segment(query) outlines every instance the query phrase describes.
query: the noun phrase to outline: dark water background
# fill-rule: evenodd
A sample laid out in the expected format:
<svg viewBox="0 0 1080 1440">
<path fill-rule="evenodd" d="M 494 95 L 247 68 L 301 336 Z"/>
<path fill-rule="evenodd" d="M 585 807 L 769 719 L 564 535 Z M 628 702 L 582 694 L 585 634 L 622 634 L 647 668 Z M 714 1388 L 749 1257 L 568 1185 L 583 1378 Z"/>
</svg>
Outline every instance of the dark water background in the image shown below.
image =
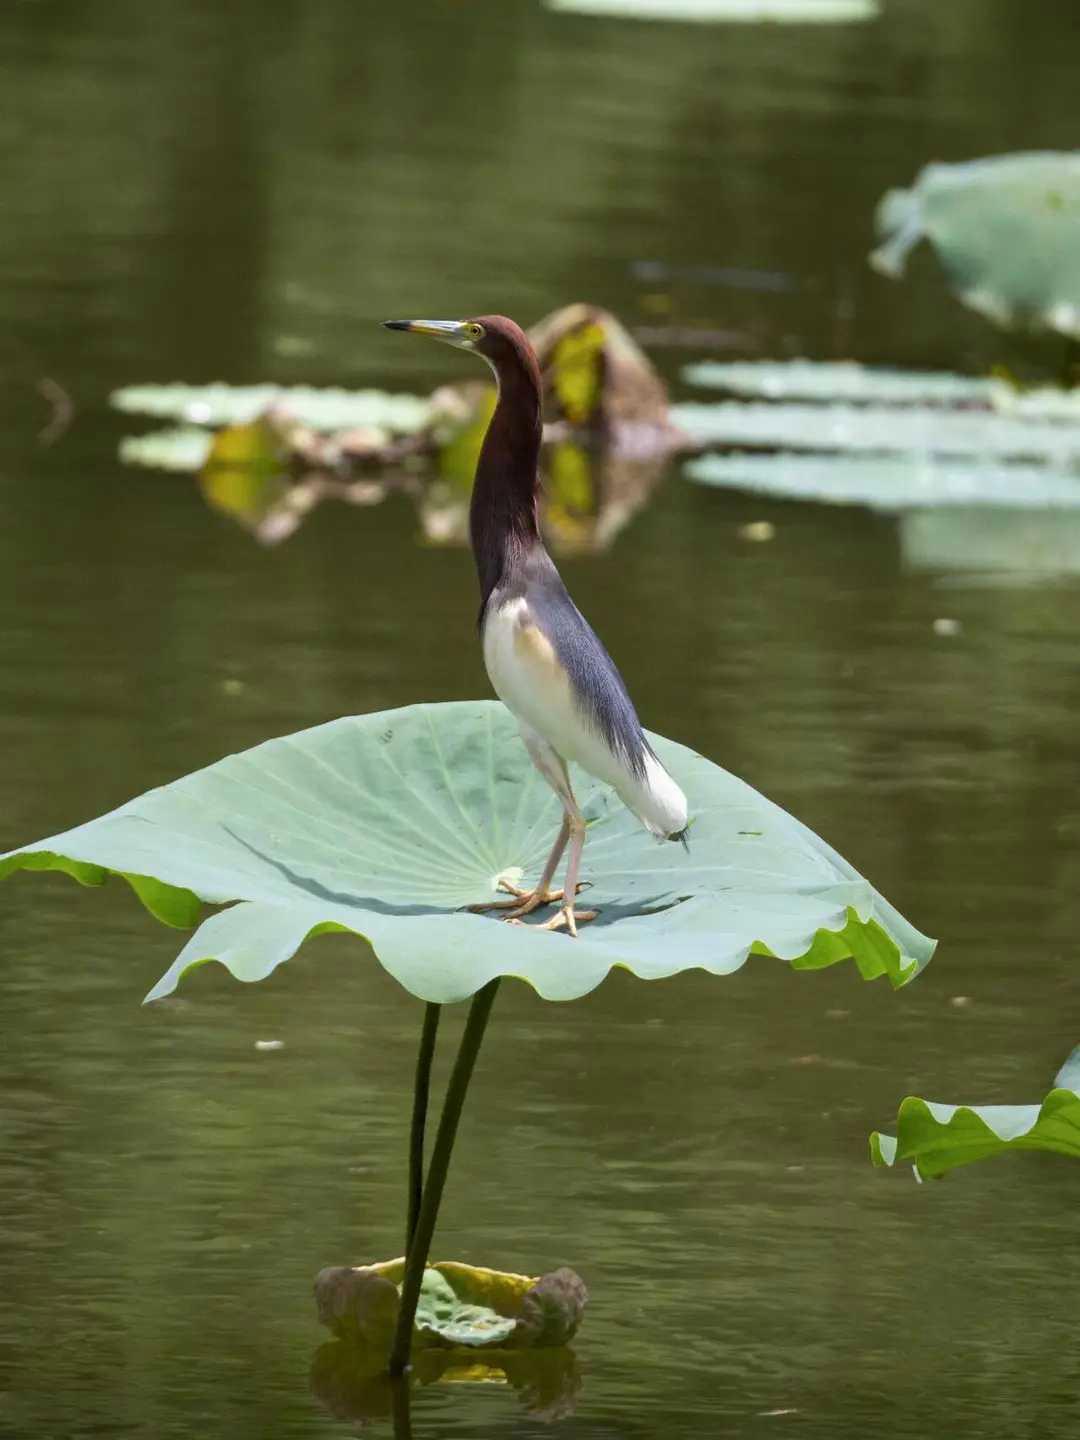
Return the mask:
<svg viewBox="0 0 1080 1440">
<path fill-rule="evenodd" d="M 461 358 L 374 328 L 384 315 L 508 312 L 527 323 L 577 297 L 605 304 L 655 337 L 654 356 L 670 379 L 705 348 L 660 345 L 691 325 L 727 333 L 727 352 L 1052 373 L 1056 347 L 1009 341 L 949 298 L 932 259 L 894 286 L 865 267 L 874 200 L 930 160 L 1077 143 L 1077 44 L 1072 7 L 1043 0 L 887 0 L 878 24 L 804 29 L 638 25 L 550 16 L 528 0 L 338 4 L 10 0 L 0 20 L 2 379 L 0 390 L 0 850 L 54 832 L 234 749 L 341 713 L 488 693 L 472 629 L 475 582 L 465 553 L 418 546 L 416 513 L 403 498 L 363 512 L 324 506 L 285 547 L 267 552 L 205 506 L 189 480 L 122 469 L 107 391 L 131 380 L 272 379 L 418 390 L 461 374 Z M 864 1139 L 908 1091 L 967 1101 L 1034 1101 L 1080 1033 L 1076 936 L 1080 920 L 1080 582 L 910 568 L 898 522 L 856 510 L 773 504 L 693 487 L 677 469 L 608 554 L 563 562 L 566 581 L 618 660 L 646 721 L 736 770 L 819 830 L 943 947 L 926 977 L 898 995 L 847 968 L 798 977 L 765 960 L 724 981 L 691 975 L 650 987 L 617 975 L 581 1003 L 556 1008 L 507 983 L 473 1089 L 436 1251 L 531 1273 L 567 1261 L 583 1272 L 595 1297 L 576 1350 L 584 1378 L 565 1436 L 1064 1437 L 1080 1424 L 1076 1165 L 1036 1155 L 974 1168 L 928 1187 L 869 1169 Z M 91 894 L 60 878 L 21 876 L 4 887 L 0 924 L 0 1434 L 13 1436 L 308 1436 L 342 1431 L 307 1389 L 317 1330 L 308 1285 L 319 1266 L 399 1251 L 404 1130 L 419 1009 L 353 941 L 322 939 L 259 988 L 204 969 L 173 1004 L 143 1011 L 137 1001 L 178 949 L 119 885 Z M 413 1417 L 419 1436 L 537 1435 L 544 1428 L 506 1387 L 422 1390 Z M 70 390 L 78 415 L 60 443 L 39 446 L 44 375 Z M 713 268 L 780 272 L 782 289 L 720 283 Z M 772 544 L 746 544 L 739 527 L 766 518 L 777 527 Z M 958 637 L 933 633 L 941 615 L 962 623 Z"/>
</svg>

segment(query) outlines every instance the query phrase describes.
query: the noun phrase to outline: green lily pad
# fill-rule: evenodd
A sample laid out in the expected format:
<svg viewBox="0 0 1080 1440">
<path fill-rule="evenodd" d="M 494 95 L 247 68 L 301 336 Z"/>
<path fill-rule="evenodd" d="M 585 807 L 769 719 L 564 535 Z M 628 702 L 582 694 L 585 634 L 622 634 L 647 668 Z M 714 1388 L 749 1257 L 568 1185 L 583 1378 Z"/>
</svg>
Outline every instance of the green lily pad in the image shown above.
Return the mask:
<svg viewBox="0 0 1080 1440">
<path fill-rule="evenodd" d="M 334 388 L 288 387 L 266 384 L 237 387 L 220 382 L 206 385 L 170 384 L 144 384 L 124 387 L 113 392 L 109 402 L 119 411 L 181 421 L 187 425 L 213 427 L 246 424 L 273 407 L 293 420 L 319 432 L 333 432 L 356 427 L 380 427 L 397 434 L 415 433 L 427 424 L 431 414 L 429 401 L 416 395 L 369 390 L 355 391 Z"/>
<path fill-rule="evenodd" d="M 626 19 L 675 21 L 755 23 L 759 22 L 800 24 L 819 23 L 839 23 L 872 19 L 879 13 L 878 0 L 547 0 L 548 7 L 561 12 Z"/>
<path fill-rule="evenodd" d="M 1003 327 L 1039 325 L 1080 338 L 1080 152 L 1031 152 L 1002 155 L 959 164 L 934 163 L 923 168 L 911 189 L 888 190 L 877 208 L 876 227 L 882 243 L 869 259 L 878 271 L 895 279 L 902 274 L 909 251 L 925 237 L 937 253 L 951 287 L 961 301 Z"/>
<path fill-rule="evenodd" d="M 1080 1045 L 1074 1049 L 1055 1078 L 1054 1087 L 1040 1104 L 972 1106 L 936 1103 L 909 1096 L 900 1104 L 896 1137 L 874 1131 L 870 1138 L 870 1156 L 876 1166 L 890 1166 L 906 1161 L 912 1164 L 919 1178 L 937 1177 L 959 1166 L 1007 1152 L 1021 1150 L 1043 1150 L 1080 1159 Z"/>
<path fill-rule="evenodd" d="M 979 507 L 1002 507 L 1006 510 L 1059 511 L 1080 509 L 1080 473 L 1021 464 L 999 465 L 915 456 L 863 456 L 780 453 L 708 455 L 686 463 L 685 475 L 697 483 L 727 489 L 735 489 L 779 499 L 807 500 L 836 505 L 858 505 L 888 513 L 954 507 L 966 514 L 977 514 Z"/>
<path fill-rule="evenodd" d="M 887 975 L 895 986 L 910 980 L 930 959 L 935 945 L 906 922 L 853 867 L 803 825 L 734 776 L 687 748 L 655 735 L 652 744 L 690 798 L 690 850 L 652 839 L 607 787 L 578 771 L 574 781 L 589 827 L 582 874 L 601 916 L 575 940 L 460 909 L 494 897 L 500 876 L 536 878 L 561 820 L 559 803 L 529 762 L 510 714 L 496 701 L 417 706 L 336 721 L 255 747 L 142 796 L 95 821 L 0 857 L 0 877 L 21 868 L 61 870 L 90 885 L 120 873 L 165 923 L 189 924 L 198 899 L 214 905 L 238 902 L 206 920 L 147 998 L 168 995 L 188 971 L 216 959 L 241 981 L 262 980 L 310 936 L 334 930 L 364 935 L 382 964 L 408 991 L 430 1002 L 462 1001 L 498 975 L 517 976 L 551 1000 L 571 1000 L 595 988 L 615 965 L 652 980 L 697 967 L 721 976 L 739 969 L 751 952 L 783 958 L 799 969 L 815 969 L 852 957 L 864 979 Z"/>
</svg>

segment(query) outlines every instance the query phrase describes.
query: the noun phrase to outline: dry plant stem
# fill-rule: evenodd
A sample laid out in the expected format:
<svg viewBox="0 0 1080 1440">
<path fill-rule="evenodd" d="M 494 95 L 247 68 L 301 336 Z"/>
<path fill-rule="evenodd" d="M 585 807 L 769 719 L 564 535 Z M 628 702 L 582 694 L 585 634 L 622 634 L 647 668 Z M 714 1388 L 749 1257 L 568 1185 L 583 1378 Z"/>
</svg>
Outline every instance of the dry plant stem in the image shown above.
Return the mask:
<svg viewBox="0 0 1080 1440">
<path fill-rule="evenodd" d="M 431 1070 L 441 1009 L 440 1005 L 428 1002 L 425 1009 L 415 1075 L 409 1154 L 409 1201 L 405 1253 L 407 1257 L 412 1244 L 422 1201 L 424 1148 L 426 1117 L 429 1099 Z"/>
<path fill-rule="evenodd" d="M 409 1366 L 413 1327 L 420 1291 L 462 1108 L 490 1012 L 499 984 L 496 977 L 474 995 L 448 1086 L 423 1192 L 416 1226 L 408 1251 L 397 1325 L 389 1360 L 389 1371 L 392 1376 L 401 1376 Z"/>
</svg>

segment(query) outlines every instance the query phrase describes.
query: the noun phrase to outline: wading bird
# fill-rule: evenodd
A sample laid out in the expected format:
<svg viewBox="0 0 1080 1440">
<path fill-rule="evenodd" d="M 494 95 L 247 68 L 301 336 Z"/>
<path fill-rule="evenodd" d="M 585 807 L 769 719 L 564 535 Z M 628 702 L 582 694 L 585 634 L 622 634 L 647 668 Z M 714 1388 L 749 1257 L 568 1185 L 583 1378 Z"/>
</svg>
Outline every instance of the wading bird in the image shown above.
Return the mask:
<svg viewBox="0 0 1080 1440">
<path fill-rule="evenodd" d="M 538 463 L 542 434 L 540 369 L 524 331 L 505 316 L 487 316 L 461 321 L 387 321 L 386 328 L 427 335 L 481 356 L 495 373 L 499 398 L 480 451 L 470 508 L 470 536 L 481 589 L 479 628 L 486 668 L 494 690 L 515 717 L 532 762 L 557 795 L 564 809 L 563 822 L 534 890 L 501 883 L 513 898 L 470 907 L 475 910 L 507 909 L 506 920 L 518 921 L 544 904 L 562 902 L 556 915 L 539 927 L 577 934 L 576 924 L 596 918 L 596 910 L 574 910 L 586 826 L 572 789 L 566 761 L 573 761 L 612 788 L 647 829 L 659 839 L 685 841 L 687 806 L 685 796 L 650 747 L 619 671 L 591 627 L 576 608 L 540 536 L 537 511 L 539 488 Z M 549 889 L 566 845 L 570 845 L 563 890 Z"/>
</svg>

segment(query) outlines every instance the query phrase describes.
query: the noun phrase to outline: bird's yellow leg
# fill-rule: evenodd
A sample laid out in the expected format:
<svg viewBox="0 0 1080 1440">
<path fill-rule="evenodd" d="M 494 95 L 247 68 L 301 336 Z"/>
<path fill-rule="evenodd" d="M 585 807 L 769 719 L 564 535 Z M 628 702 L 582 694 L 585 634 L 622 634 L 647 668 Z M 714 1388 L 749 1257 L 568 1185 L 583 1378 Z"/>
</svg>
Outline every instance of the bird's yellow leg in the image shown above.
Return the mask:
<svg viewBox="0 0 1080 1440">
<path fill-rule="evenodd" d="M 503 879 L 497 887 L 510 893 L 511 899 L 474 904 L 468 907 L 471 912 L 480 913 L 492 910 L 507 910 L 506 919 L 517 919 L 541 906 L 563 899 L 564 890 L 550 891 L 550 883 L 567 844 L 571 830 L 569 817 L 565 816 L 538 883 L 532 891 L 522 889 Z"/>
<path fill-rule="evenodd" d="M 578 874 L 586 831 L 584 819 L 575 807 L 574 812 L 568 816 L 564 828 L 568 829 L 570 846 L 564 889 L 562 893 L 563 903 L 556 915 L 549 920 L 538 924 L 533 928 L 551 930 L 566 929 L 569 935 L 576 938 L 578 924 L 594 920 L 599 912 L 595 910 L 576 911 L 575 902 L 578 889 Z M 519 910 L 505 917 L 515 923 L 522 923 L 519 916 L 527 911 Z"/>
</svg>

